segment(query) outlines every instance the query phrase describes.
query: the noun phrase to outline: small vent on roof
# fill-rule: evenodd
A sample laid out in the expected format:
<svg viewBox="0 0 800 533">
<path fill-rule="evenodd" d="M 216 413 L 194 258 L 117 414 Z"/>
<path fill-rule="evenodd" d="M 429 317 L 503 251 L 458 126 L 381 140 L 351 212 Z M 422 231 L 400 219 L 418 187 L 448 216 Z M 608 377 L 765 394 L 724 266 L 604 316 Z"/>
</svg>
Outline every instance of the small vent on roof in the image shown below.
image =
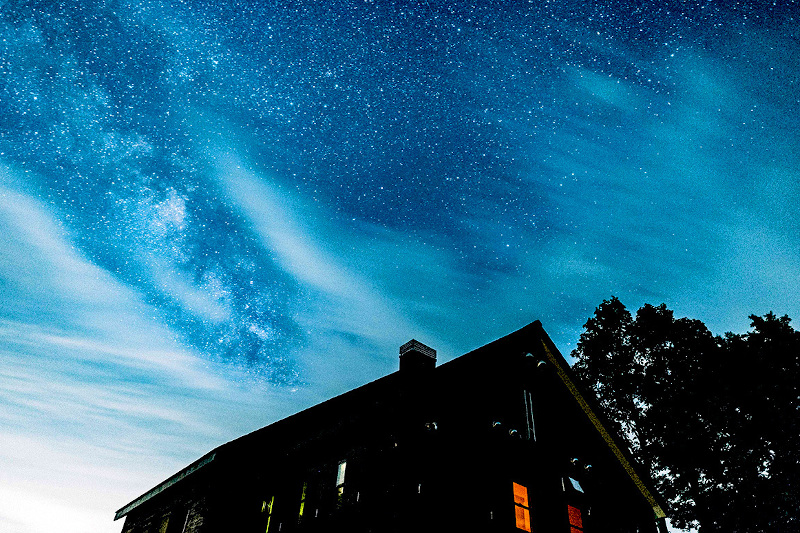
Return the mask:
<svg viewBox="0 0 800 533">
<path fill-rule="evenodd" d="M 409 370 L 434 369 L 436 362 L 436 351 L 414 339 L 402 345 L 399 350 L 400 356 L 400 371 Z"/>
</svg>

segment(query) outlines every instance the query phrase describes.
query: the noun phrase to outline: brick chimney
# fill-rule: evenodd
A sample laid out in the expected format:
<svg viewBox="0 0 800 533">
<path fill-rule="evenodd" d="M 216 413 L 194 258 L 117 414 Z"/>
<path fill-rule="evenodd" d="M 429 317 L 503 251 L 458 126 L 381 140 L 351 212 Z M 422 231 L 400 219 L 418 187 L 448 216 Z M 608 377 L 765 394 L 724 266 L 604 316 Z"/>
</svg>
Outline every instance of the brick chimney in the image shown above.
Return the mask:
<svg viewBox="0 0 800 533">
<path fill-rule="evenodd" d="M 434 370 L 436 363 L 436 351 L 416 340 L 413 339 L 402 345 L 399 350 L 400 356 L 400 372 L 414 371 L 416 372 L 421 371 Z"/>
</svg>

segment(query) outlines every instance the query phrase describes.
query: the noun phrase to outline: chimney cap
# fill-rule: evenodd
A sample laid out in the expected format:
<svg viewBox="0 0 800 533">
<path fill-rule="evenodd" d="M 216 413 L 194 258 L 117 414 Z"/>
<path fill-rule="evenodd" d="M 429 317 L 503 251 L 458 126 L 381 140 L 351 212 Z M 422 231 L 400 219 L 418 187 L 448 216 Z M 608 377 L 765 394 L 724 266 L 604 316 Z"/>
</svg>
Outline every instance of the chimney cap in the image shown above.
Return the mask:
<svg viewBox="0 0 800 533">
<path fill-rule="evenodd" d="M 414 339 L 412 339 L 400 347 L 399 352 L 400 356 L 402 356 L 409 352 L 414 351 L 429 357 L 435 361 L 436 359 L 436 350 Z"/>
</svg>

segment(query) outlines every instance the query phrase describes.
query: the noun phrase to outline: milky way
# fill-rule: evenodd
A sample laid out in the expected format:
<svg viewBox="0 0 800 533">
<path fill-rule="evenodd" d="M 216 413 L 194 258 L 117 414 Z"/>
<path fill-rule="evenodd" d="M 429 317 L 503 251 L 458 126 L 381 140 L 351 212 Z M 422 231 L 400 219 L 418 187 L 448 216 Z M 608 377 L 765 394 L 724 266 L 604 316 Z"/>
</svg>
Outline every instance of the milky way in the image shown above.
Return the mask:
<svg viewBox="0 0 800 533">
<path fill-rule="evenodd" d="M 464 2 L 355 0 L 349 1 L 0 0 L 0 428 L 0 530 L 14 533 L 120 531 L 112 512 L 217 445 L 397 369 L 397 347 L 413 337 L 437 349 L 443 362 L 539 319 L 565 356 L 573 348 L 585 321 L 601 301 L 615 294 L 630 308 L 664 302 L 679 315 L 703 320 L 714 333 L 746 331 L 750 314 L 800 315 L 800 224 L 799 5 L 790 1 L 550 1 Z"/>
<path fill-rule="evenodd" d="M 0 119 L 0 157 L 27 173 L 30 189 L 53 206 L 77 245 L 91 260 L 140 292 L 186 340 L 207 354 L 266 362 L 275 381 L 296 379 L 292 361 L 279 355 L 302 339 L 292 311 L 303 290 L 280 268 L 211 171 L 217 154 L 234 149 L 273 184 L 326 207 L 339 220 L 370 224 L 406 235 L 409 242 L 431 239 L 465 271 L 477 274 L 456 290 L 478 292 L 496 275 L 530 277 L 530 286 L 552 284 L 526 269 L 527 257 L 562 241 L 575 248 L 592 269 L 617 263 L 625 275 L 640 274 L 654 296 L 670 292 L 653 288 L 664 275 L 652 254 L 670 261 L 698 261 L 726 246 L 701 226 L 693 243 L 682 232 L 674 240 L 643 201 L 677 212 L 692 195 L 702 196 L 711 218 L 721 216 L 732 192 L 755 178 L 743 168 L 755 158 L 772 162 L 793 147 L 761 141 L 765 130 L 791 132 L 797 118 L 788 106 L 796 92 L 795 49 L 779 50 L 795 34 L 795 2 L 771 6 L 709 2 L 509 2 L 503 8 L 432 2 L 11 2 L 3 8 Z M 626 247 L 654 246 L 622 234 L 628 227 L 608 220 L 639 218 L 636 229 L 663 242 L 633 263 L 618 257 Z M 715 89 L 715 73 L 687 82 L 703 60 L 734 81 L 750 80 L 749 98 Z M 735 124 L 738 131 L 671 130 L 687 118 L 722 128 Z M 567 294 L 551 302 L 562 310 L 588 309 Z M 696 175 L 709 156 L 725 179 Z M 767 88 L 785 102 L 758 94 L 764 74 L 775 80 Z M 671 183 L 657 175 L 672 164 L 679 167 Z M 631 193 L 651 179 L 653 194 Z M 754 31 L 761 42 L 747 41 Z"/>
</svg>

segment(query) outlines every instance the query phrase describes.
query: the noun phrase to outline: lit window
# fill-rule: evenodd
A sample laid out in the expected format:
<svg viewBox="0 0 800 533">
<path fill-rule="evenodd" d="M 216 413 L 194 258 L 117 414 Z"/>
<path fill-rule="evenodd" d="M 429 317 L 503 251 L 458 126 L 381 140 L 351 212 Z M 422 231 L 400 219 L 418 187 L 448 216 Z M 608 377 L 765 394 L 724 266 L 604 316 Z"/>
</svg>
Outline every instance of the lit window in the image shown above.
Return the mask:
<svg viewBox="0 0 800 533">
<path fill-rule="evenodd" d="M 568 505 L 568 511 L 569 521 L 571 528 L 571 533 L 583 533 L 583 527 L 581 510 L 579 508 L 572 505 Z"/>
<path fill-rule="evenodd" d="M 307 487 L 307 482 L 304 482 L 302 487 L 301 496 L 300 502 L 299 513 L 298 517 L 301 519 L 303 515 L 306 497 Z"/>
<path fill-rule="evenodd" d="M 346 461 L 344 460 L 338 464 L 336 483 L 337 492 L 340 497 L 343 493 L 345 479 Z"/>
<path fill-rule="evenodd" d="M 165 515 L 167 516 L 163 516 L 158 530 L 160 533 L 165 532 L 167 531 L 169 523 L 169 515 Z"/>
<path fill-rule="evenodd" d="M 527 487 L 514 482 L 513 487 L 515 513 L 516 527 L 527 532 L 531 532 L 530 517 L 530 510 Z"/>
<path fill-rule="evenodd" d="M 575 479 L 570 477 L 569 480 L 573 488 L 577 491 L 583 493 L 584 491 L 581 486 L 579 482 Z"/>
<path fill-rule="evenodd" d="M 264 500 L 262 503 L 262 507 L 261 512 L 265 514 L 266 518 L 265 533 L 269 533 L 270 527 L 271 518 L 273 510 L 274 502 L 274 495 L 268 500 L 270 501 Z"/>
</svg>

